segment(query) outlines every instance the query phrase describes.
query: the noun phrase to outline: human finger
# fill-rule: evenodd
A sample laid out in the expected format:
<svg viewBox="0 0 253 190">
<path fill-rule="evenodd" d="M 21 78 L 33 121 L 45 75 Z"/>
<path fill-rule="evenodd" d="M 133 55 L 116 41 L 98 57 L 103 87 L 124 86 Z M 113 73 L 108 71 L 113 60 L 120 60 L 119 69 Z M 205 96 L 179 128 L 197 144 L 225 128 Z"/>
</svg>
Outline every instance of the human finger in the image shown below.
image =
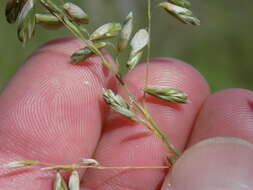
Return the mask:
<svg viewBox="0 0 253 190">
<path fill-rule="evenodd" d="M 247 140 L 248 141 L 253 142 L 253 92 L 249 90 L 241 89 L 226 89 L 209 96 L 202 108 L 200 113 L 197 119 L 191 136 L 189 140 L 189 146 L 190 146 L 202 140 L 214 137 L 235 137 Z"/>
<path fill-rule="evenodd" d="M 251 162 L 253 154 L 252 144 L 250 145 L 253 141 L 253 105 L 253 94 L 251 91 L 242 89 L 226 89 L 209 96 L 203 106 L 198 117 L 188 144 L 189 149 L 176 164 L 164 185 L 164 189 L 184 189 L 188 190 L 221 189 L 252 189 L 253 185 L 251 180 L 253 175 L 251 166 L 253 166 Z M 244 143 L 243 141 L 237 139 L 243 139 L 248 141 L 248 143 Z M 193 170 L 196 175 L 192 175 Z M 224 137 L 221 139 L 216 137 Z"/>
<path fill-rule="evenodd" d="M 70 55 L 75 51 L 84 46 L 79 40 L 72 38 L 65 38 L 50 42 L 34 53 L 19 70 L 0 95 L 0 137 L 1 141 L 0 152 L 0 164 L 1 166 L 9 162 L 23 160 L 37 160 L 44 162 L 55 164 L 71 164 L 77 162 L 81 157 L 88 158 L 92 155 L 100 135 L 102 123 L 107 112 L 107 108 L 104 104 L 101 97 L 103 87 L 113 87 L 113 81 L 112 76 L 108 70 L 103 67 L 99 58 L 95 56 L 90 57 L 78 66 L 70 65 Z M 36 167 L 13 169 L 1 168 L 0 173 L 0 189 L 10 190 L 19 189 L 25 190 L 30 189 L 43 190 L 52 188 L 52 181 L 54 172 L 49 172 L 41 171 Z M 112 61 L 108 54 L 105 54 L 106 58 L 112 63 Z"/>
<path fill-rule="evenodd" d="M 171 142 L 181 151 L 183 150 L 196 116 L 203 102 L 210 92 L 207 84 L 203 77 L 194 69 L 190 66 L 180 61 L 172 59 L 152 59 L 149 65 L 150 74 L 148 84 L 170 86 L 185 91 L 189 96 L 191 103 L 184 105 L 178 105 L 166 102 L 147 96 L 147 105 L 148 109 L 161 128 L 168 136 Z M 166 156 L 172 155 L 159 140 L 150 133 L 143 125 L 129 121 L 119 114 L 112 113 L 104 129 L 102 137 L 95 154 L 95 158 L 103 165 L 110 166 L 157 166 L 164 165 Z M 151 190 L 159 188 L 167 171 L 159 169 L 153 170 L 109 170 L 103 171 L 89 170 L 84 177 L 82 186 L 84 190 L 93 189 L 142 189 Z M 133 92 L 137 99 L 141 99 L 143 93 L 140 89 L 144 87 L 145 73 L 146 68 L 144 64 L 140 64 L 137 68 L 128 74 L 125 79 L 127 84 Z M 119 93 L 127 99 L 127 97 L 120 86 Z"/>
<path fill-rule="evenodd" d="M 167 177 L 163 186 L 162 190 L 226 190 L 245 190 L 253 188 L 253 180 L 252 182 L 253 170 L 252 162 L 253 156 L 253 145 L 247 141 L 236 138 L 227 137 L 223 138 L 219 137 L 201 141 L 190 148 L 183 154 L 175 164 L 171 172 Z"/>
</svg>

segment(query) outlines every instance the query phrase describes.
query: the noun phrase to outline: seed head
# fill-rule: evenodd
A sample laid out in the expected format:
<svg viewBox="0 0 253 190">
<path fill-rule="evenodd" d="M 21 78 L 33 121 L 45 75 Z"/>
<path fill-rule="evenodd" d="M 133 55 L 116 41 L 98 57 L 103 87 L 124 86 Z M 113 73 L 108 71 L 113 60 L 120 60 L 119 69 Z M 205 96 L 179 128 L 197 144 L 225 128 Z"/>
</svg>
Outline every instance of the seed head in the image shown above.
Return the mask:
<svg viewBox="0 0 253 190">
<path fill-rule="evenodd" d="M 144 29 L 140 29 L 134 36 L 132 40 L 131 41 L 131 45 L 130 43 L 132 50 L 132 54 L 134 54 L 140 51 L 141 50 L 148 44 L 149 40 L 149 33 Z"/>
<path fill-rule="evenodd" d="M 104 89 L 103 97 L 104 97 L 105 102 L 111 106 L 111 108 L 117 112 L 121 113 L 121 114 L 126 116 L 132 119 L 132 120 L 136 120 L 136 115 L 133 111 L 128 103 L 119 95 L 115 94 L 112 90 L 108 89 Z"/>
<path fill-rule="evenodd" d="M 54 29 L 52 30 L 60 28 L 64 25 L 59 21 L 59 19 L 58 18 L 50 14 L 35 14 L 36 20 L 36 24 L 38 24 L 42 26 L 47 29 Z"/>
<path fill-rule="evenodd" d="M 69 190 L 80 190 L 80 180 L 78 172 L 75 170 L 73 171 L 72 172 L 69 180 L 68 187 L 69 185 Z"/>
<path fill-rule="evenodd" d="M 68 189 L 67 185 L 65 181 L 59 172 L 57 172 L 55 177 L 54 184 L 54 190 L 68 190 Z"/>
<path fill-rule="evenodd" d="M 40 161 L 32 160 L 25 160 L 23 161 L 17 161 L 11 162 L 5 165 L 6 168 L 15 168 L 28 166 L 38 164 L 39 162 Z"/>
<path fill-rule="evenodd" d="M 17 18 L 20 13 L 20 12 L 27 0 L 18 0 L 20 1 L 14 0 L 8 0 L 6 6 L 5 11 L 5 15 L 8 22 L 12 24 L 15 23 Z"/>
<path fill-rule="evenodd" d="M 133 14 L 131 11 L 126 18 L 123 25 L 122 29 L 119 35 L 118 46 L 118 51 L 121 52 L 127 47 L 130 37 L 132 33 L 133 27 Z"/>
<path fill-rule="evenodd" d="M 134 69 L 139 62 L 142 56 L 143 52 L 141 51 L 140 51 L 136 53 L 131 53 L 127 62 L 126 65 L 129 70 L 130 71 Z"/>
<path fill-rule="evenodd" d="M 144 87 L 144 92 L 145 92 L 150 95 L 156 97 L 160 99 L 169 101 L 171 102 L 183 104 L 187 103 L 188 96 L 187 95 L 187 94 L 180 90 L 173 88 L 167 87 L 169 86 L 164 86 L 148 85 L 145 89 Z"/>
<path fill-rule="evenodd" d="M 82 164 L 95 166 L 99 166 L 100 164 L 94 159 L 89 159 L 81 158 L 80 161 Z"/>
<path fill-rule="evenodd" d="M 87 24 L 89 22 L 89 18 L 87 14 L 78 6 L 70 2 L 68 2 L 64 4 L 63 7 L 65 11 L 73 20 L 83 24 Z"/>
<path fill-rule="evenodd" d="M 28 40 L 32 38 L 34 34 L 36 21 L 35 14 L 34 0 L 27 0 L 26 4 L 23 7 L 18 17 L 18 37 L 21 42 L 26 43 L 27 41 Z"/>
<path fill-rule="evenodd" d="M 200 23 L 197 18 L 194 17 L 192 12 L 188 9 L 184 7 L 179 6 L 168 2 L 163 2 L 159 4 L 159 6 L 164 8 L 168 13 L 175 17 L 180 21 L 185 24 L 188 24 L 199 25 Z"/>
<path fill-rule="evenodd" d="M 121 27 L 122 28 L 120 23 L 108 23 L 106 24 L 105 24 L 101 26 L 93 32 L 90 36 L 90 40 L 98 40 L 105 39 L 113 37 L 116 37 L 119 33 L 121 31 Z"/>
<path fill-rule="evenodd" d="M 137 65 L 141 58 L 143 53 L 142 49 L 149 43 L 149 34 L 145 29 L 141 29 L 136 33 L 131 41 L 130 46 L 131 44 L 131 50 L 130 55 L 126 64 L 126 65 L 130 71 L 131 70 L 134 69 L 136 65 Z"/>
</svg>

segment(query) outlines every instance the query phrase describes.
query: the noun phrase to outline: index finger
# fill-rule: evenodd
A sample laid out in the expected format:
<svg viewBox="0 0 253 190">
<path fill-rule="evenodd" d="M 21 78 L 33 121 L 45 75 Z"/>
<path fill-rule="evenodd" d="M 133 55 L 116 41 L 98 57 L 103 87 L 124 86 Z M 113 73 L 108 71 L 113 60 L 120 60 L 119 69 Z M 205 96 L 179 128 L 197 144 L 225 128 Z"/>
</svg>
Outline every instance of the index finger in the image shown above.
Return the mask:
<svg viewBox="0 0 253 190">
<path fill-rule="evenodd" d="M 70 64 L 70 55 L 76 50 L 84 46 L 79 40 L 72 38 L 67 38 L 53 41 L 42 47 L 32 56 L 31 56 L 16 74 L 0 95 L 0 166 L 12 161 L 29 160 L 38 160 L 44 162 L 55 164 L 72 164 L 78 161 L 81 157 L 88 158 L 92 155 L 99 138 L 104 116 L 107 112 L 107 108 L 102 101 L 102 88 L 113 84 L 111 74 L 103 67 L 99 57 L 93 56 L 82 63 L 86 66 L 74 66 Z M 8 190 L 21 189 L 33 189 L 40 190 L 51 189 L 53 172 L 41 172 L 38 168 L 30 167 L 29 168 L 13 169 L 0 168 L 0 189 Z M 106 58 L 113 62 L 107 54 Z"/>
</svg>

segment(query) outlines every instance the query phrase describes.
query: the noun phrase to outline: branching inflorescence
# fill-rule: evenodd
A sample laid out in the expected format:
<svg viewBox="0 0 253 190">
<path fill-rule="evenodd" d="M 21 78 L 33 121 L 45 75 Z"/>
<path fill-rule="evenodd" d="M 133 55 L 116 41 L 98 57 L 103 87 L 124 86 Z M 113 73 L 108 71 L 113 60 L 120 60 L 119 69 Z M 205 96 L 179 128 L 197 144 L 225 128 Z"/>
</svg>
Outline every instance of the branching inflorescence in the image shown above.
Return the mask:
<svg viewBox="0 0 253 190">
<path fill-rule="evenodd" d="M 115 111 L 127 117 L 135 122 L 139 122 L 143 124 L 166 145 L 169 150 L 174 153 L 173 158 L 167 158 L 172 165 L 181 154 L 174 146 L 149 113 L 144 98 L 144 102 L 137 101 L 135 97 L 125 83 L 121 75 L 108 61 L 101 52 L 101 49 L 112 45 L 117 55 L 128 49 L 126 48 L 130 45 L 129 57 L 125 64 L 129 71 L 133 70 L 140 60 L 147 45 L 149 61 L 150 49 L 151 17 L 151 0 L 148 0 L 148 24 L 147 29 L 140 29 L 132 38 L 133 22 L 134 17 L 131 11 L 122 23 L 114 22 L 108 23 L 101 26 L 91 33 L 85 27 L 89 22 L 89 16 L 78 6 L 70 2 L 64 3 L 58 2 L 51 0 L 8 0 L 6 7 L 6 17 L 8 22 L 12 24 L 17 22 L 18 30 L 17 28 L 18 39 L 24 44 L 34 37 L 36 26 L 40 25 L 48 29 L 57 29 L 65 26 L 70 32 L 84 43 L 84 47 L 71 55 L 72 64 L 76 64 L 95 54 L 101 59 L 103 64 L 113 73 L 119 83 L 125 90 L 128 95 L 128 101 L 122 97 L 109 89 L 103 89 L 103 96 L 106 103 Z M 107 169 L 152 169 L 167 168 L 171 166 L 137 167 L 133 166 L 117 167 L 108 167 L 100 165 L 95 159 L 81 159 L 79 164 L 65 165 L 54 165 L 34 160 L 29 160 L 12 162 L 5 165 L 10 168 L 23 167 L 33 165 L 41 165 L 43 170 L 57 170 L 54 187 L 55 190 L 75 190 L 79 189 L 79 178 L 76 169 L 84 168 Z M 167 101 L 179 104 L 184 104 L 188 102 L 187 94 L 177 89 L 165 86 L 148 85 L 148 62 L 147 64 L 145 85 L 143 88 L 144 96 L 148 94 L 154 97 Z M 194 16 L 191 10 L 191 4 L 186 0 L 169 0 L 160 3 L 158 6 L 164 9 L 170 14 L 175 17 L 184 24 L 200 25 L 200 21 Z M 72 171 L 68 186 L 59 172 L 63 170 L 69 170 Z M 116 37 L 118 38 L 116 46 L 107 40 Z M 41 6 L 45 9 L 46 13 L 39 13 L 37 7 Z M 118 55 L 116 59 L 119 62 Z"/>
</svg>

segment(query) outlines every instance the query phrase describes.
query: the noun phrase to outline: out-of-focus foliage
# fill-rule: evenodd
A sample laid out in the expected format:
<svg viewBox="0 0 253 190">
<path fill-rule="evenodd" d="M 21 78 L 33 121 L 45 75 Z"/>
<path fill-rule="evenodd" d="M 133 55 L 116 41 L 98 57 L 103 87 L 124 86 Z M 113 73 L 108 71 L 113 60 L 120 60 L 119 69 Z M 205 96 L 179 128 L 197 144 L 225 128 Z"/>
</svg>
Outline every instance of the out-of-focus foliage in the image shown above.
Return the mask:
<svg viewBox="0 0 253 190">
<path fill-rule="evenodd" d="M 253 39 L 253 13 L 252 9 L 253 5 L 253 1 L 248 0 L 238 1 L 232 1 L 228 0 L 220 1 L 217 0 L 211 1 L 191 0 L 195 14 L 201 19 L 201 26 L 195 27 L 181 24 L 156 5 L 160 2 L 155 0 L 153 2 L 153 23 L 152 42 L 151 57 L 174 57 L 185 61 L 191 64 L 199 70 L 208 80 L 213 91 L 225 88 L 247 88 L 253 90 L 253 62 L 252 64 L 253 56 L 252 49 Z M 16 33 L 16 26 L 7 24 L 4 18 L 4 6 L 0 6 L 0 90 L 17 69 L 32 52 L 47 41 L 59 37 L 69 35 L 67 31 L 63 29 L 55 31 L 48 32 L 42 28 L 36 31 L 35 40 L 29 42 L 25 47 L 17 40 Z M 127 14 L 132 10 L 135 18 L 135 31 L 146 26 L 146 0 L 85 0 L 87 1 L 74 0 L 73 2 L 78 4 L 86 10 L 90 17 L 90 29 L 94 29 L 105 23 L 112 22 L 122 22 Z"/>
</svg>

